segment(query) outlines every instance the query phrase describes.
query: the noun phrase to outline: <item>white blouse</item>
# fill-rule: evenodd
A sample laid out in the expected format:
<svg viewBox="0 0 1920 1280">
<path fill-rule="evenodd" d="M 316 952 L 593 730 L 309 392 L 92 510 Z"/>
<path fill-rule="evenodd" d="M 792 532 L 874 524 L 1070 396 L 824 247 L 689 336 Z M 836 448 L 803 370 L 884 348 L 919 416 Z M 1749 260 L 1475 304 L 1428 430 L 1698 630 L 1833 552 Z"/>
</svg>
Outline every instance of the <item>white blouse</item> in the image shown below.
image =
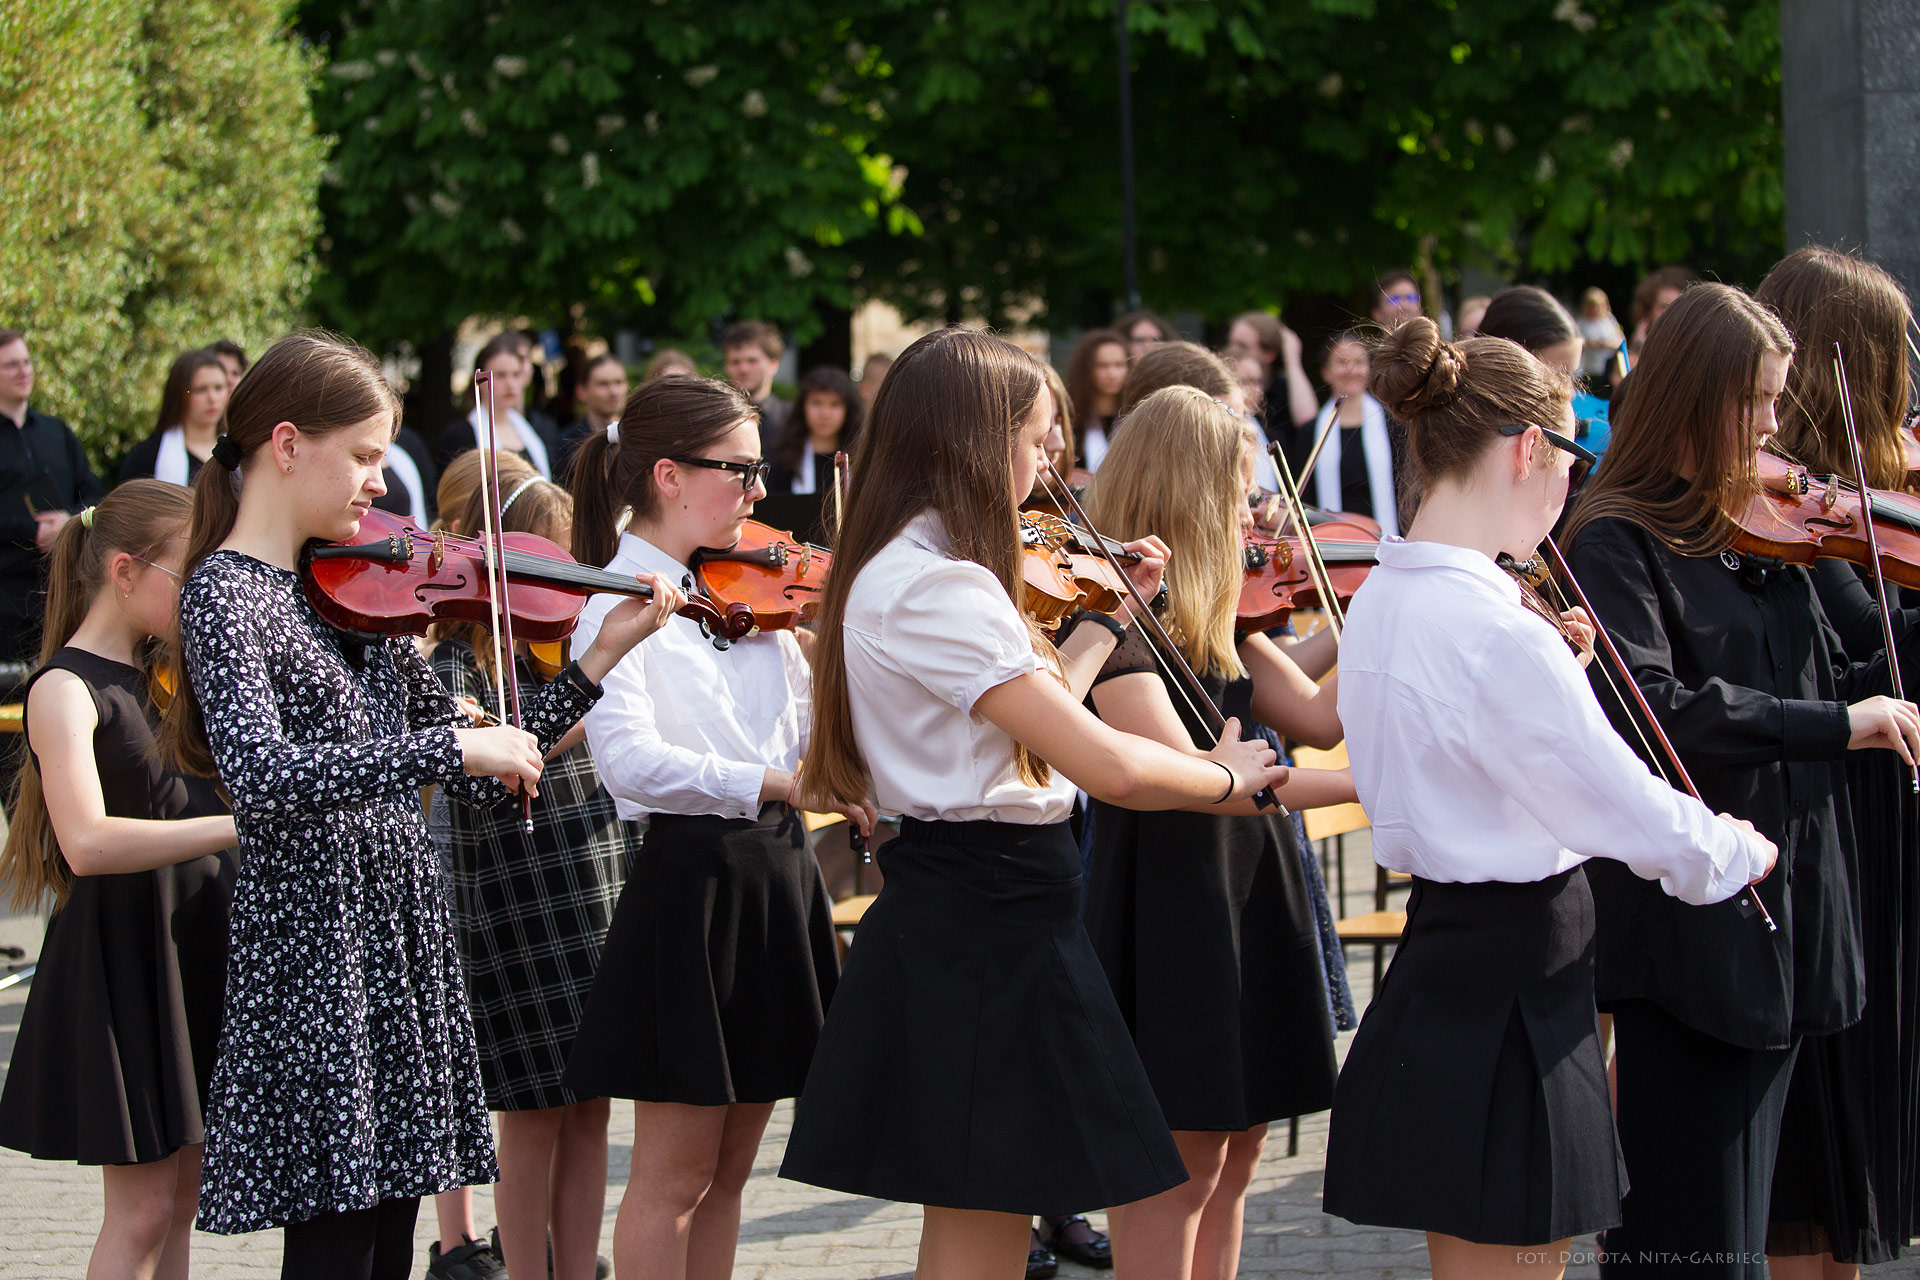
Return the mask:
<svg viewBox="0 0 1920 1280">
<path fill-rule="evenodd" d="M 1075 786 L 1056 770 L 1046 787 L 1029 786 L 1016 772 L 1014 739 L 971 711 L 981 694 L 1021 675 L 1045 670 L 1022 618 L 993 573 L 977 563 L 949 556 L 942 521 L 930 510 L 915 518 L 859 571 L 849 595 L 842 634 L 855 741 L 873 780 L 877 806 L 882 812 L 943 821 L 991 820 L 1032 825 L 1065 820 L 1074 796 Z"/>
<path fill-rule="evenodd" d="M 757 816 L 766 769 L 796 770 L 810 729 L 811 687 L 806 661 L 790 631 L 762 633 L 717 651 L 695 621 L 677 616 L 623 657 L 603 682 L 605 693 L 585 717 L 587 741 L 599 775 L 624 820 L 659 812 L 739 818 Z M 608 571 L 625 575 L 651 571 L 682 582 L 689 569 L 642 538 L 624 533 Z M 573 652 L 580 653 L 593 642 L 608 611 L 624 597 L 600 593 L 589 600 L 574 631 Z"/>
<path fill-rule="evenodd" d="M 1445 544 L 1387 539 L 1379 548 L 1379 564 L 1352 600 L 1343 637 L 1338 702 L 1359 797 L 1373 823 L 1373 852 L 1380 865 L 1438 882 L 1539 881 L 1598 856 L 1618 861 L 1692 905 L 1718 902 L 1740 891 L 1758 870 L 1758 847 L 1702 804 L 1655 777 L 1606 720 L 1579 662 L 1555 628 L 1521 603 L 1519 585 L 1482 553 Z"/>
</svg>

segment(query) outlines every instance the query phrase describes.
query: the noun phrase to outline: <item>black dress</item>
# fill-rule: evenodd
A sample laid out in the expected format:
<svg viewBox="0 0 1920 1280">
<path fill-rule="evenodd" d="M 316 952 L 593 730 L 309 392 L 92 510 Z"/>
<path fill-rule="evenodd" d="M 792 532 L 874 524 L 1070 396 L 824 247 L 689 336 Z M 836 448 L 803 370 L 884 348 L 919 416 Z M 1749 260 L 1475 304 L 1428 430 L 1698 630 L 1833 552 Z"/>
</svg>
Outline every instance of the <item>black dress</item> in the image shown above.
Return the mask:
<svg viewBox="0 0 1920 1280">
<path fill-rule="evenodd" d="M 1080 919 L 1081 858 L 1066 823 L 929 822 L 907 817 L 900 835 L 876 852 L 886 880 L 862 924 L 797 1108 L 781 1177 L 854 1194 L 940 1207 L 1057 1216 L 1139 1200 L 1181 1184 L 1187 1175 Z"/>
<path fill-rule="evenodd" d="M 563 1080 L 577 1094 L 696 1105 L 773 1102 L 800 1093 L 840 971 L 829 898 L 797 812 L 769 802 L 755 819 L 655 813 L 619 901 Z"/>
<path fill-rule="evenodd" d="M 1332 1101 L 1337 1065 L 1316 930 L 1291 823 L 1272 816 L 1230 817 L 1180 811 L 1138 812 L 1096 801 L 1085 911 L 1087 929 L 1170 1127 L 1182 1131 L 1241 1131 L 1279 1119 L 1325 1110 Z M 1139 632 L 1129 632 L 1094 682 L 1158 670 Z M 1176 695 L 1173 699 L 1197 747 L 1211 742 Z M 1216 706 L 1227 691 L 1225 679 L 1202 677 Z"/>
<path fill-rule="evenodd" d="M 1805 1040 L 1795 1061 L 1774 1174 L 1768 1252 L 1780 1256 L 1831 1252 L 1837 1261 L 1869 1265 L 1898 1258 L 1915 1231 L 1916 1156 L 1920 1156 L 1920 1056 L 1915 1051 L 1920 1022 L 1914 1006 L 1920 991 L 1920 831 L 1909 769 L 1888 751 L 1850 752 L 1846 774 L 1858 846 L 1861 945 L 1866 993 L 1863 1015 L 1853 1027 Z M 1885 645 L 1878 610 L 1866 572 L 1836 560 L 1817 562 L 1811 573 L 1824 610 L 1849 653 L 1869 653 Z M 1908 694 L 1920 686 L 1920 667 L 1910 654 L 1902 663 Z M 1913 599 L 1894 586 L 1890 602 L 1897 611 Z M 1895 613 L 1903 629 L 1912 626 L 1911 609 Z"/>
<path fill-rule="evenodd" d="M 233 855 L 223 852 L 144 872 L 76 877 L 67 903 L 51 918 L 0 1100 L 0 1144 L 35 1156 L 93 1165 L 146 1163 L 204 1139 L 203 1110 L 214 1063 L 227 963 L 227 928 L 234 876 Z M 226 812 L 211 783 L 163 770 L 152 752 L 154 715 L 141 671 L 70 646 L 56 652 L 42 670 L 68 670 L 86 683 L 99 716 L 92 742 L 109 817 L 173 820 Z"/>
</svg>

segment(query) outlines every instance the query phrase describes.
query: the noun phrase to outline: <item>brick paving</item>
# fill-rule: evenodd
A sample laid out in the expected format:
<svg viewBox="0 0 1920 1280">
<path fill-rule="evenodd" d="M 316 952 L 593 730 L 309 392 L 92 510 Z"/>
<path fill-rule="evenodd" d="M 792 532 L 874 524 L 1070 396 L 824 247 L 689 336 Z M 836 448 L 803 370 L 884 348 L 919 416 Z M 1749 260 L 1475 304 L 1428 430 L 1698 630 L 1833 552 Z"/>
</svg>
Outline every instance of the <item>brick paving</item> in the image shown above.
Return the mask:
<svg viewBox="0 0 1920 1280">
<path fill-rule="evenodd" d="M 774 1115 L 747 1190 L 736 1276 L 741 1280 L 903 1280 L 911 1276 L 919 1231 L 917 1208 L 828 1192 L 782 1180 L 776 1173 L 791 1119 L 791 1106 L 783 1104 Z M 1417 1233 L 1357 1227 L 1320 1213 L 1319 1200 L 1327 1118 L 1318 1115 L 1302 1121 L 1298 1156 L 1287 1157 L 1285 1126 L 1277 1126 L 1249 1200 L 1241 1275 L 1258 1277 L 1337 1276 L 1361 1280 L 1411 1280 L 1429 1275 L 1422 1238 Z M 82 1276 L 100 1219 L 100 1185 L 96 1171 L 0 1152 L 0 1280 L 34 1280 Z M 194 1236 L 194 1275 L 212 1280 L 268 1280 L 279 1273 L 279 1232 L 238 1237 Z M 603 1249 L 610 1248 L 613 1215 L 627 1180 L 632 1138 L 631 1111 L 616 1102 L 611 1133 L 610 1194 Z M 1350 911 L 1369 910 L 1373 872 L 1364 836 L 1347 841 Z M 0 1061 L 9 1058 L 25 997 L 24 986 L 0 992 Z M 38 951 L 41 923 L 34 918 L 0 918 L 0 942 Z M 1364 1000 L 1372 975 L 1366 947 L 1349 952 L 1357 998 Z M 1868 1277 L 1920 1276 L 1920 1256 L 1867 1270 Z M 417 1275 L 425 1275 L 425 1250 L 434 1234 L 431 1204 L 422 1204 Z M 1594 1277 L 1591 1239 L 1577 1242 L 1571 1277 Z M 477 1188 L 476 1218 L 484 1230 L 494 1222 L 490 1188 Z M 1063 1262 L 1062 1277 L 1091 1277 L 1103 1274 Z"/>
</svg>

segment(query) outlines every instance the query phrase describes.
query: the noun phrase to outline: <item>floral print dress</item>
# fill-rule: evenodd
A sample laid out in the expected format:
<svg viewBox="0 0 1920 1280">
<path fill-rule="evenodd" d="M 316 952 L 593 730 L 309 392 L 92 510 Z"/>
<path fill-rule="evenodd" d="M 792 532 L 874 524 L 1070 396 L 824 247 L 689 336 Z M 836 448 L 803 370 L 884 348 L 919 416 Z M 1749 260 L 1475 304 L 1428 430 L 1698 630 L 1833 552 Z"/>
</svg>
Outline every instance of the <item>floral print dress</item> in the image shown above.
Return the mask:
<svg viewBox="0 0 1920 1280">
<path fill-rule="evenodd" d="M 220 550 L 207 558 L 184 585 L 181 601 L 182 648 L 221 780 L 232 798 L 242 862 L 235 893 L 224 1022 L 211 1091 L 198 1226 L 215 1233 L 248 1232 L 497 1178 L 471 1021 L 439 870 L 427 841 L 419 790 L 437 781 L 460 799 L 485 805 L 505 796 L 498 781 L 466 777 L 454 727 L 468 723 L 406 636 L 361 645 L 326 624 L 308 603 L 297 575 L 238 553 Z M 525 726 L 547 750 L 587 710 L 591 700 L 563 679 L 524 703 Z"/>
</svg>

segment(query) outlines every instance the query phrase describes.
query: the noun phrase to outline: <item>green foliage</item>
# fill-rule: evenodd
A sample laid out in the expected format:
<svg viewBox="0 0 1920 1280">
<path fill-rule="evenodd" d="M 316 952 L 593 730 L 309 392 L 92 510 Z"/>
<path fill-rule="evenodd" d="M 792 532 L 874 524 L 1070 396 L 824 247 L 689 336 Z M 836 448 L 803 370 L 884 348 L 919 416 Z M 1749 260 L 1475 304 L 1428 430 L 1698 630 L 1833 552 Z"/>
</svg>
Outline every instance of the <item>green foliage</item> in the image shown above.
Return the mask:
<svg viewBox="0 0 1920 1280">
<path fill-rule="evenodd" d="M 877 148 L 876 63 L 838 6 L 806 0 L 731 0 L 723 6 L 689 0 L 576 0 L 561 11 L 507 0 L 410 0 L 406 3 L 309 3 L 307 27 L 333 43 L 333 63 L 315 102 L 322 122 L 340 136 L 323 199 L 329 235 L 319 307 L 369 341 L 421 340 L 476 314 L 524 314 L 544 323 L 566 323 L 576 303 L 603 319 L 644 315 L 655 329 L 699 330 L 728 310 L 767 317 L 808 335 L 815 299 L 847 305 L 857 240 L 876 231 L 913 229 L 891 205 L 895 187 L 891 160 Z"/>
<path fill-rule="evenodd" d="M 1130 7 L 1142 295 L 1153 305 L 1220 316 L 1303 292 L 1353 293 L 1381 269 L 1426 258 L 1445 271 L 1469 262 L 1534 276 L 1594 262 L 1640 267 L 1681 259 L 1731 278 L 1755 278 L 1781 247 L 1778 13 L 1771 0 L 1330 0 L 1137 0 Z M 869 34 L 893 68 L 885 143 L 909 168 L 901 200 L 929 230 L 923 239 L 868 244 L 866 287 L 916 315 L 979 313 L 1002 322 L 1039 298 L 1056 324 L 1091 323 L 1110 315 L 1122 288 L 1114 7 L 1110 0 L 889 0 Z"/>
<path fill-rule="evenodd" d="M 283 31 L 289 6 L 280 0 L 40 0 L 0 7 L 0 171 L 8 175 L 8 196 L 0 205 L 0 322 L 26 330 L 37 363 L 36 403 L 70 420 L 99 460 L 110 459 L 149 430 L 167 367 L 178 352 L 226 336 L 256 347 L 293 324 L 307 289 L 318 220 L 314 197 L 324 148 L 313 135 L 307 92 L 315 61 Z"/>
</svg>

